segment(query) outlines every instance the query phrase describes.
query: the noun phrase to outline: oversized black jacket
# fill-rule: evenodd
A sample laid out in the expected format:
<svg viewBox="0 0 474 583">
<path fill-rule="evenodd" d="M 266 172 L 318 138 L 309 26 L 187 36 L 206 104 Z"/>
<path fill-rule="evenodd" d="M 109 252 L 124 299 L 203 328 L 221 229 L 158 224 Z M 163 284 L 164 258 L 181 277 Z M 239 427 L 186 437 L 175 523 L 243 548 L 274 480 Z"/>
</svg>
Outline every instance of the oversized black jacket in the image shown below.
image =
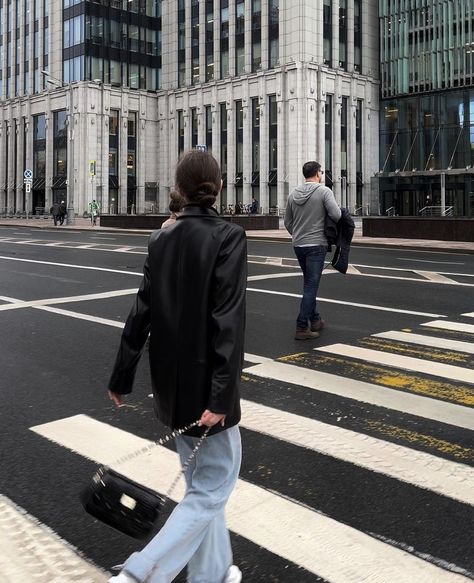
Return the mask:
<svg viewBox="0 0 474 583">
<path fill-rule="evenodd" d="M 241 227 L 225 221 L 212 209 L 188 205 L 172 227 L 152 233 L 148 247 L 148 255 L 144 268 L 144 277 L 124 329 L 118 354 L 109 385 L 111 391 L 122 395 L 131 392 L 137 365 L 149 332 L 150 334 L 149 357 L 156 412 L 160 420 L 170 428 L 182 427 L 200 418 L 205 409 L 227 416 L 224 429 L 239 423 L 241 414 L 240 409 L 239 387 L 243 358 L 247 257 L 245 233 Z M 203 429 L 195 429 L 188 434 L 200 435 Z M 223 429 L 219 424 L 212 429 L 211 434 Z"/>
<path fill-rule="evenodd" d="M 350 247 L 355 227 L 354 222 L 349 212 L 346 208 L 341 208 L 341 218 L 337 223 L 327 214 L 325 218 L 325 234 L 328 241 L 328 250 L 330 253 L 333 244 L 337 245 L 334 254 L 330 264 L 338 271 L 345 274 L 349 266 L 349 257 Z"/>
</svg>

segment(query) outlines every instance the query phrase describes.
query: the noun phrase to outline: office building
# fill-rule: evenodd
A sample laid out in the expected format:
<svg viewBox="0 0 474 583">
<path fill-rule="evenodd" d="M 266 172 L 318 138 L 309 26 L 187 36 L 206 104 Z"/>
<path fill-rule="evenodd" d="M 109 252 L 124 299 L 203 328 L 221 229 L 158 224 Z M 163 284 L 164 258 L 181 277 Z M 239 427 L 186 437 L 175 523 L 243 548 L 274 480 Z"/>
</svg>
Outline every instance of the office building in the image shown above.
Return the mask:
<svg viewBox="0 0 474 583">
<path fill-rule="evenodd" d="M 379 177 L 377 186 L 380 191 L 380 214 L 474 216 L 474 3 L 470 0 L 380 0 L 381 58 L 381 132 Z"/>
<path fill-rule="evenodd" d="M 94 197 L 105 211 L 124 213 L 166 211 L 176 162 L 182 150 L 204 144 L 222 164 L 224 183 L 220 204 L 248 203 L 255 196 L 264 212 L 285 206 L 289 191 L 302 180 L 301 165 L 310 158 L 322 161 L 326 183 L 333 188 L 339 202 L 354 211 L 367 210 L 371 194 L 371 178 L 378 170 L 379 102 L 378 19 L 377 0 L 113 0 L 91 1 L 65 0 L 0 0 L 0 207 L 15 211 L 46 209 L 55 201 L 65 200 L 81 215 Z M 24 169 L 33 169 L 32 193 L 27 193 L 23 181 Z"/>
</svg>

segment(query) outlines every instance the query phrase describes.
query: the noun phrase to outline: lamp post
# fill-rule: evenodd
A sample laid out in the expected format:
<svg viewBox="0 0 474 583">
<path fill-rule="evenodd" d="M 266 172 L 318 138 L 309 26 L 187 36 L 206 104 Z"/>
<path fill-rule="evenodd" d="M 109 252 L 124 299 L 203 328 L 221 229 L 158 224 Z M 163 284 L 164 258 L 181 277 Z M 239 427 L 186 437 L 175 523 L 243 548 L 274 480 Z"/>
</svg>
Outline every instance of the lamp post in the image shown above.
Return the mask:
<svg viewBox="0 0 474 583">
<path fill-rule="evenodd" d="M 74 175 L 71 171 L 71 165 L 73 165 L 73 150 L 72 146 L 73 138 L 73 125 L 71 122 L 73 119 L 71 112 L 72 101 L 71 86 L 70 84 L 64 84 L 61 80 L 51 75 L 47 70 L 42 70 L 41 73 L 47 78 L 45 82 L 57 88 L 65 88 L 66 102 L 66 111 L 67 139 L 66 149 L 67 163 L 66 190 L 67 196 L 67 224 L 71 225 L 75 225 L 74 191 L 74 184 L 73 186 Z"/>
</svg>

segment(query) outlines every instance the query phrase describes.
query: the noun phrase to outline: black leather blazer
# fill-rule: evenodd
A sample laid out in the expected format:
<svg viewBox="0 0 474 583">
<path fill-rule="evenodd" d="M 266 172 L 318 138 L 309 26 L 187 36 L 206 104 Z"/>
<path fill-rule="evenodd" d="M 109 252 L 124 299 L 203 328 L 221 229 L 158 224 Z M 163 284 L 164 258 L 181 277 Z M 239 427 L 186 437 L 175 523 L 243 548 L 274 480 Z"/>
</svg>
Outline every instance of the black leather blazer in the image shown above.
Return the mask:
<svg viewBox="0 0 474 583">
<path fill-rule="evenodd" d="M 142 282 L 124 329 L 119 350 L 108 388 L 115 393 L 124 394 L 131 392 L 137 365 L 147 338 L 150 332 L 149 357 L 156 412 L 160 420 L 170 428 L 180 428 L 198 419 L 205 409 L 227 415 L 224 428 L 219 425 L 214 427 L 210 433 L 215 433 L 238 423 L 241 415 L 239 389 L 244 347 L 245 311 L 245 299 L 247 272 L 247 251 L 245 231 L 240 227 L 224 221 L 214 210 L 189 204 L 173 226 L 154 232 L 150 237 Z M 200 435 L 203 429 L 195 429 L 189 435 Z"/>
</svg>

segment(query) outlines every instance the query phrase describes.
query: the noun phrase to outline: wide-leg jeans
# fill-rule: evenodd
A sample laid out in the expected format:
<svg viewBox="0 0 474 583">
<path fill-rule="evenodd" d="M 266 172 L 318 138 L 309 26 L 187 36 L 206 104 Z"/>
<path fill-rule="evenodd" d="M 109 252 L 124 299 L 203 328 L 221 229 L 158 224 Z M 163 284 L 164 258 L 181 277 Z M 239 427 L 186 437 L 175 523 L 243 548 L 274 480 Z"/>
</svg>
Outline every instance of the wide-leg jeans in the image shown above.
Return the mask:
<svg viewBox="0 0 474 583">
<path fill-rule="evenodd" d="M 238 426 L 234 426 L 205 439 L 186 472 L 186 492 L 184 497 L 174 510 L 161 530 L 147 545 L 141 552 L 133 553 L 125 563 L 123 569 L 140 583 L 170 583 L 187 564 L 188 566 L 188 583 L 222 583 L 232 562 L 232 553 L 229 533 L 226 527 L 224 512 L 225 506 L 239 475 L 241 460 L 241 440 Z M 175 439 L 182 465 L 186 462 L 199 438 L 179 436 Z"/>
<path fill-rule="evenodd" d="M 297 320 L 297 328 L 306 330 L 311 322 L 320 319 L 320 315 L 316 310 L 316 298 L 326 255 L 327 249 L 326 245 L 316 245 L 318 246 L 294 247 L 295 253 L 303 273 L 304 279 L 304 284 L 303 295 L 300 306 L 300 311 Z"/>
</svg>

